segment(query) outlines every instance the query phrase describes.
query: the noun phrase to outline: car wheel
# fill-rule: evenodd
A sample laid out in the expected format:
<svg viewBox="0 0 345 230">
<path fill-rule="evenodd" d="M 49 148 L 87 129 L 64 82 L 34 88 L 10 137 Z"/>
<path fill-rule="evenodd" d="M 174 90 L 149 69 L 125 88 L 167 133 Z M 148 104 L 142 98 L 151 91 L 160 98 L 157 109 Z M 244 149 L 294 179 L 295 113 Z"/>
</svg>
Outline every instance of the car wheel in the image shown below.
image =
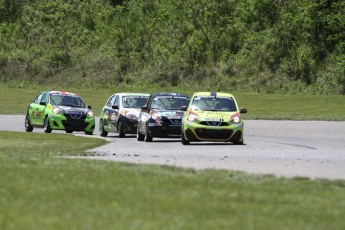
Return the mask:
<svg viewBox="0 0 345 230">
<path fill-rule="evenodd" d="M 85 134 L 90 135 L 94 134 L 92 133 L 94 132 L 86 132 L 85 130 Z"/>
<path fill-rule="evenodd" d="M 148 130 L 148 126 L 146 126 L 145 133 L 144 141 L 147 142 L 152 142 L 152 138 L 153 139 L 151 135 L 149 134 Z"/>
<path fill-rule="evenodd" d="M 242 140 L 238 142 L 233 142 L 234 145 L 243 145 L 243 137 Z"/>
<path fill-rule="evenodd" d="M 51 126 L 50 128 L 49 120 L 48 116 L 46 116 L 44 122 L 44 132 L 47 133 L 51 133 L 52 131 Z"/>
<path fill-rule="evenodd" d="M 120 120 L 118 124 L 118 129 L 119 137 L 125 137 L 125 133 L 123 129 L 124 128 L 122 123 Z"/>
<path fill-rule="evenodd" d="M 73 131 L 71 130 L 65 130 L 66 133 L 73 133 Z"/>
<path fill-rule="evenodd" d="M 143 141 L 145 137 L 145 135 L 141 134 L 139 130 L 139 125 L 137 128 L 137 140 L 139 141 Z"/>
<path fill-rule="evenodd" d="M 181 143 L 184 145 L 189 145 L 190 143 L 190 141 L 185 139 L 185 137 L 183 133 L 181 135 Z"/>
<path fill-rule="evenodd" d="M 108 135 L 108 131 L 107 133 L 104 129 L 104 124 L 102 119 L 101 118 L 99 125 L 99 132 L 100 136 L 105 137 Z"/>
<path fill-rule="evenodd" d="M 29 115 L 26 115 L 25 120 L 25 131 L 28 132 L 32 132 L 33 131 L 33 127 L 31 126 L 30 119 Z"/>
</svg>

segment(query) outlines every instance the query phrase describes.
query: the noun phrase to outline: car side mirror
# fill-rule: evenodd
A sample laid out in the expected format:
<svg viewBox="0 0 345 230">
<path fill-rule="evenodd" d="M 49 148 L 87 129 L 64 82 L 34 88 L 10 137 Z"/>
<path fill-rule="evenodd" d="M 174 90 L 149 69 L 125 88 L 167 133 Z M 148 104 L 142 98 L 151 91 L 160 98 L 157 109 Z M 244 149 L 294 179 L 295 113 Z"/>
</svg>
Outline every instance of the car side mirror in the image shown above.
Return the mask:
<svg viewBox="0 0 345 230">
<path fill-rule="evenodd" d="M 140 109 L 143 110 L 148 110 L 148 107 L 146 106 L 144 106 Z"/>
<path fill-rule="evenodd" d="M 91 109 L 91 106 L 89 105 L 87 105 L 87 108 Z"/>
<path fill-rule="evenodd" d="M 247 113 L 247 109 L 245 108 L 241 108 L 240 113 Z"/>
<path fill-rule="evenodd" d="M 46 102 L 44 101 L 42 101 L 38 104 L 45 106 L 46 104 Z"/>
<path fill-rule="evenodd" d="M 118 110 L 119 109 L 118 105 L 114 105 L 113 104 L 112 109 Z"/>
<path fill-rule="evenodd" d="M 187 106 L 182 106 L 179 108 L 183 111 L 186 111 L 187 110 Z"/>
</svg>

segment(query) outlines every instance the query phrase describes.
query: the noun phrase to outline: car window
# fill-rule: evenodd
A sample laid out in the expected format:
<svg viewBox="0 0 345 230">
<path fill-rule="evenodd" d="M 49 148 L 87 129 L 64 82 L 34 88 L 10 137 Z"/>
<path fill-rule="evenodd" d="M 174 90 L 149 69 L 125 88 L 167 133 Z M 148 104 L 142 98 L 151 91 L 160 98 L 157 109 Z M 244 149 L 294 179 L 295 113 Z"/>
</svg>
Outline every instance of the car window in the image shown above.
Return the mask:
<svg viewBox="0 0 345 230">
<path fill-rule="evenodd" d="M 197 110 L 226 111 L 228 112 L 233 111 L 237 111 L 237 107 L 235 101 L 232 97 L 223 97 L 203 96 L 197 96 L 193 98 L 193 102 L 192 103 L 191 108 Z"/>
<path fill-rule="evenodd" d="M 140 96 L 134 95 L 136 96 L 123 96 L 122 99 L 122 104 L 124 108 L 136 108 L 141 109 L 142 107 L 146 102 L 148 98 L 148 96 Z"/>
<path fill-rule="evenodd" d="M 151 106 L 152 109 L 166 109 L 170 110 L 179 109 L 182 107 L 180 106 L 187 106 L 189 102 L 189 97 L 187 96 L 171 95 L 167 95 L 165 96 L 157 96 L 152 99 Z"/>
<path fill-rule="evenodd" d="M 120 106 L 120 97 L 117 95 L 115 99 L 114 105 L 117 106 L 121 107 Z"/>
<path fill-rule="evenodd" d="M 49 94 L 45 93 L 44 94 L 41 100 L 42 101 L 47 103 L 48 101 L 48 96 L 47 95 Z"/>
<path fill-rule="evenodd" d="M 39 104 L 42 98 L 43 94 L 44 93 L 39 93 L 41 94 L 38 94 L 34 100 L 34 103 Z"/>
<path fill-rule="evenodd" d="M 115 96 L 114 95 L 110 97 L 106 104 L 107 107 L 111 107 L 114 103 Z"/>
<path fill-rule="evenodd" d="M 63 95 L 58 95 L 52 94 L 54 95 L 50 95 L 50 100 L 52 105 L 57 105 L 68 106 L 84 108 L 86 107 L 85 104 L 81 98 L 77 96 Z"/>
</svg>

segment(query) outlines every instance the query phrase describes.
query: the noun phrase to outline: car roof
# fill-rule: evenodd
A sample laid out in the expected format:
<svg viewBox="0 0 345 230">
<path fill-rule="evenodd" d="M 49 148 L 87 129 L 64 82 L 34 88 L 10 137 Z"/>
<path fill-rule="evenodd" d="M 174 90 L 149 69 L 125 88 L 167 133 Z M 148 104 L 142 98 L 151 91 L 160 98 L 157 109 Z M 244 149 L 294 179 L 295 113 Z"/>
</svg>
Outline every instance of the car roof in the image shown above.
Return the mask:
<svg viewBox="0 0 345 230">
<path fill-rule="evenodd" d="M 54 95 L 58 95 L 69 96 L 73 96 L 78 97 L 78 95 L 74 93 L 63 91 L 48 91 L 49 94 Z"/>
<path fill-rule="evenodd" d="M 152 96 L 185 96 L 189 98 L 190 97 L 186 94 L 178 93 L 165 92 L 161 92 L 159 93 L 153 93 Z"/>
<path fill-rule="evenodd" d="M 193 96 L 193 97 L 196 96 L 220 96 L 225 97 L 223 96 L 233 97 L 233 95 L 229 93 L 219 92 L 195 92 Z"/>
<path fill-rule="evenodd" d="M 128 92 L 124 92 L 120 93 L 113 94 L 115 95 L 126 96 L 149 96 L 149 94 L 145 93 Z"/>
</svg>

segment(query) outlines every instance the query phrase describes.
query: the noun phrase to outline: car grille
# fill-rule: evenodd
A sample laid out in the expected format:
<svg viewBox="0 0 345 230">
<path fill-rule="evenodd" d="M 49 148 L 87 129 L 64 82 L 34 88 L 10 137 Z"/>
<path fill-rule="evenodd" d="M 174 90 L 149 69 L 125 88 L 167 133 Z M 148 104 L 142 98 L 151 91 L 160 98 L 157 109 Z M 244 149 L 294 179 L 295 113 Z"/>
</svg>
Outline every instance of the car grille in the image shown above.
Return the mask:
<svg viewBox="0 0 345 230">
<path fill-rule="evenodd" d="M 88 123 L 84 122 L 84 118 L 83 120 L 79 120 L 68 118 L 66 119 L 68 120 L 62 121 L 62 123 L 64 126 L 66 130 L 82 131 L 87 127 Z"/>
<path fill-rule="evenodd" d="M 181 125 L 182 121 L 182 119 L 176 118 L 167 119 L 169 118 L 164 118 L 162 119 L 163 123 L 175 125 Z"/>
<path fill-rule="evenodd" d="M 215 130 L 199 128 L 195 129 L 195 134 L 199 137 L 197 138 L 204 139 L 212 139 L 225 140 L 229 139 L 233 132 L 233 130 L 229 129 Z"/>
<path fill-rule="evenodd" d="M 229 124 L 225 122 L 211 121 L 203 121 L 199 123 L 200 125 L 209 126 L 229 126 Z"/>
<path fill-rule="evenodd" d="M 68 120 L 68 118 L 73 119 L 77 119 L 75 120 L 81 119 L 85 119 L 86 117 L 86 113 L 76 112 L 67 112 L 69 113 L 65 113 L 64 115 Z"/>
<path fill-rule="evenodd" d="M 62 122 L 66 130 L 83 131 L 88 125 L 89 124 L 85 122 L 86 114 L 78 113 L 65 113 L 66 120 Z"/>
</svg>

